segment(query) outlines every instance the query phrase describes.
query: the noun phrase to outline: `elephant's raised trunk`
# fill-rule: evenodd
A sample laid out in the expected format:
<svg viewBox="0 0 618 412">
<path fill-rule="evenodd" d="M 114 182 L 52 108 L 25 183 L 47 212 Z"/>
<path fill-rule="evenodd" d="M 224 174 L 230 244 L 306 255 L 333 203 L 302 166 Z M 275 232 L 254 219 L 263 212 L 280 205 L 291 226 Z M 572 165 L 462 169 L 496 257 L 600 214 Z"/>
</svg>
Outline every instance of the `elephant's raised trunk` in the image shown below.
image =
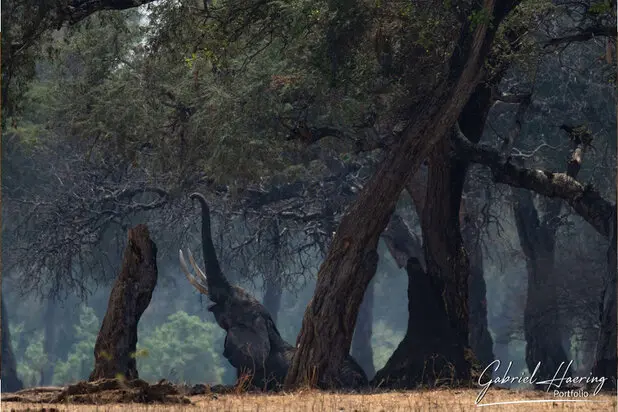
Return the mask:
<svg viewBox="0 0 618 412">
<path fill-rule="evenodd" d="M 205 198 L 201 193 L 192 193 L 189 198 L 198 200 L 202 208 L 202 238 L 203 256 L 205 263 L 205 269 L 210 300 L 216 303 L 222 303 L 231 293 L 231 285 L 222 273 L 212 240 L 210 220 L 210 212 L 209 207 Z"/>
</svg>

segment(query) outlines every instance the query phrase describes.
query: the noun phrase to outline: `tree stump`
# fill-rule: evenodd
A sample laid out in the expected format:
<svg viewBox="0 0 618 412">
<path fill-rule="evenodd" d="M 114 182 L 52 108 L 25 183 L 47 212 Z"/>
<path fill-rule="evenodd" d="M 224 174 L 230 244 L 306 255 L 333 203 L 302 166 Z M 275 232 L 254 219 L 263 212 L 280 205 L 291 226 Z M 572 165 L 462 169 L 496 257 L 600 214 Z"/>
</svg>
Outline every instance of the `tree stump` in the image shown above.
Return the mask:
<svg viewBox="0 0 618 412">
<path fill-rule="evenodd" d="M 128 243 L 125 249 L 123 259 L 121 271 L 112 289 L 107 310 L 94 349 L 95 362 L 94 369 L 89 378 L 90 381 L 106 378 L 115 378 L 120 375 L 129 380 L 138 378 L 135 355 L 137 340 L 137 328 L 139 319 L 149 304 L 157 281 L 156 246 L 150 238 L 148 228 L 144 225 L 139 225 L 128 231 Z"/>
</svg>

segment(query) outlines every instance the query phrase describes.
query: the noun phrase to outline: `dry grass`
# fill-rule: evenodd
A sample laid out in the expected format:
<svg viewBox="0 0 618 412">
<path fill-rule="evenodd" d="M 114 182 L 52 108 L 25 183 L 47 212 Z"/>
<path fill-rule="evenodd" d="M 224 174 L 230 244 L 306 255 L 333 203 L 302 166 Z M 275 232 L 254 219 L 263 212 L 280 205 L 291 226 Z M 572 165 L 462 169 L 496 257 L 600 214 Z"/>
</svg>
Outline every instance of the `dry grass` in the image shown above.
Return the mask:
<svg viewBox="0 0 618 412">
<path fill-rule="evenodd" d="M 615 395 L 601 394 L 586 399 L 597 401 L 593 403 L 560 402 L 552 394 L 529 391 L 518 391 L 491 389 L 481 403 L 503 402 L 542 399 L 550 401 L 545 403 L 535 403 L 487 406 L 479 410 L 474 403 L 479 391 L 475 389 L 449 390 L 424 390 L 367 394 L 334 394 L 316 391 L 301 391 L 290 394 L 273 394 L 265 395 L 253 394 L 203 395 L 191 397 L 192 405 L 160 405 L 120 404 L 98 405 L 51 404 L 2 403 L 2 411 L 88 411 L 175 411 L 196 410 L 224 412 L 245 412 L 324 411 L 388 412 L 395 411 L 444 411 L 453 412 L 475 410 L 480 412 L 503 411 L 546 411 L 550 410 L 571 411 L 617 411 L 617 400 Z"/>
</svg>

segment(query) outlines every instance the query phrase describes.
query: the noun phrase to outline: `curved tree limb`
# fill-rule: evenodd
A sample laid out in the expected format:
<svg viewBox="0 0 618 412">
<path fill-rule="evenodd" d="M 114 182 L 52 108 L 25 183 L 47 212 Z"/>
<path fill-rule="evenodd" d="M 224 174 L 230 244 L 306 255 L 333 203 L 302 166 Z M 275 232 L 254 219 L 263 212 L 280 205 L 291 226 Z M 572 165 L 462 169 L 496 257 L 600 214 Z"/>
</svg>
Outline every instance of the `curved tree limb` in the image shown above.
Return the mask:
<svg viewBox="0 0 618 412">
<path fill-rule="evenodd" d="M 472 144 L 457 126 L 457 131 L 454 135 L 453 141 L 457 155 L 467 158 L 471 162 L 485 165 L 491 169 L 494 181 L 516 187 L 528 189 L 545 196 L 563 199 L 585 220 L 593 226 L 595 230 L 606 238 L 610 237 L 610 228 L 616 225 L 616 219 L 615 212 L 617 206 L 606 199 L 591 185 L 585 185 L 564 173 L 559 173 L 538 169 L 531 169 L 518 166 L 512 163 L 510 158 L 503 155 L 497 150 L 483 144 Z"/>
<path fill-rule="evenodd" d="M 567 43 L 567 44 L 575 42 L 584 42 L 592 39 L 596 37 L 605 37 L 616 38 L 617 32 L 617 26 L 593 26 L 578 30 L 576 33 L 560 37 L 550 39 L 544 46 L 545 48 Z"/>
</svg>

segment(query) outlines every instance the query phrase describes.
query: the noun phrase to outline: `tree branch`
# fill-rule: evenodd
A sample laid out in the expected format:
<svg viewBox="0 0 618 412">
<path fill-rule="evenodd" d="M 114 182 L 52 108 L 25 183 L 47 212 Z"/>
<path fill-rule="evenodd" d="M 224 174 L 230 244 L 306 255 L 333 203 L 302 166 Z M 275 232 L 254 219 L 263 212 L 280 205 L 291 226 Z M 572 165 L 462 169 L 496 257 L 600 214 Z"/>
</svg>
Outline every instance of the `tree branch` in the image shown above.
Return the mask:
<svg viewBox="0 0 618 412">
<path fill-rule="evenodd" d="M 591 185 L 584 185 L 565 173 L 555 173 L 544 170 L 520 167 L 512 163 L 509 157 L 502 156 L 499 151 L 482 144 L 472 144 L 463 134 L 457 126 L 457 132 L 453 134 L 453 141 L 457 155 L 463 157 L 472 162 L 485 165 L 491 169 L 494 181 L 512 186 L 531 190 L 539 194 L 552 198 L 559 198 L 564 200 L 585 220 L 593 226 L 595 230 L 605 237 L 609 237 L 611 225 L 616 225 L 615 214 L 616 205 L 606 199 Z"/>
<path fill-rule="evenodd" d="M 545 48 L 561 44 L 576 42 L 584 42 L 592 39 L 596 37 L 605 37 L 616 38 L 617 30 L 617 26 L 592 26 L 580 30 L 576 33 L 569 35 L 551 39 L 543 46 Z"/>
<path fill-rule="evenodd" d="M 94 13 L 103 10 L 123 10 L 141 6 L 142 5 L 152 2 L 154 0 L 73 0 L 67 5 L 59 9 L 57 13 L 56 24 L 60 27 L 65 21 L 72 25 L 84 19 Z"/>
</svg>

